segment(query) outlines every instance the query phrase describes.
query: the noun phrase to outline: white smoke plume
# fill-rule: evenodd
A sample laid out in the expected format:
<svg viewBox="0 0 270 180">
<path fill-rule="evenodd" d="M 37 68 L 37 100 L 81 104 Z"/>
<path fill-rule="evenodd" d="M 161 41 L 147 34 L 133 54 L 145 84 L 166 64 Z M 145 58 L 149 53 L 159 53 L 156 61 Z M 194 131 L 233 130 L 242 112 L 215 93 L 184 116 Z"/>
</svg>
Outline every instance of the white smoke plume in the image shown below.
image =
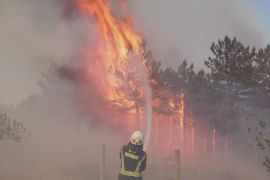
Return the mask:
<svg viewBox="0 0 270 180">
<path fill-rule="evenodd" d="M 1 89 L 0 98 L 2 102 L 8 105 L 15 105 L 28 96 L 40 92 L 36 82 L 40 79 L 42 74 L 47 72 L 52 63 L 56 62 L 60 64 L 67 63 L 79 64 L 78 59 L 82 53 L 94 42 L 95 27 L 86 17 L 76 15 L 76 8 L 71 9 L 69 17 L 65 13 L 67 5 L 72 1 L 39 0 L 35 1 L 31 0 L 10 0 L 8 1 L 0 1 L 0 21 L 1 25 L 0 36 L 0 77 Z"/>
</svg>

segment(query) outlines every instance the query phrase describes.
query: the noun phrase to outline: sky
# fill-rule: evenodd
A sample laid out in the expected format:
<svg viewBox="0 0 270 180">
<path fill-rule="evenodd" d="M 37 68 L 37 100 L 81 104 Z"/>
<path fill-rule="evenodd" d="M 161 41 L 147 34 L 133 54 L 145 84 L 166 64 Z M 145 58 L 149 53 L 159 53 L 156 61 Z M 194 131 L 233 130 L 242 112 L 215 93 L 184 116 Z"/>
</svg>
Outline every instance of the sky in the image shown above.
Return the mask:
<svg viewBox="0 0 270 180">
<path fill-rule="evenodd" d="M 258 47 L 264 47 L 266 43 L 270 41 L 270 3 L 266 0 L 259 0 L 255 1 L 247 0 L 176 0 L 129 0 L 128 4 L 131 12 L 134 16 L 136 29 L 139 33 L 143 34 L 147 41 L 148 47 L 153 53 L 155 59 L 162 62 L 164 67 L 170 66 L 175 67 L 185 59 L 195 64 L 195 68 L 199 69 L 203 68 L 203 60 L 207 58 L 210 53 L 209 48 L 212 42 L 224 37 L 226 35 L 235 36 L 245 44 Z M 1 25 L 0 34 L 0 104 L 15 106 L 31 95 L 40 93 L 40 89 L 36 83 L 42 78 L 42 74 L 46 74 L 54 62 L 60 63 L 76 63 L 76 58 L 85 51 L 88 46 L 94 42 L 95 26 L 85 17 L 80 17 L 66 18 L 63 12 L 69 11 L 70 7 L 72 0 L 53 0 L 39 1 L 17 0 L 11 0 L 7 1 L 0 1 L 0 21 Z"/>
<path fill-rule="evenodd" d="M 268 31 L 268 35 L 270 38 L 270 1 L 268 0 L 256 0 L 255 2 L 256 10 L 258 13 L 262 21 L 265 26 L 267 33 Z"/>
</svg>

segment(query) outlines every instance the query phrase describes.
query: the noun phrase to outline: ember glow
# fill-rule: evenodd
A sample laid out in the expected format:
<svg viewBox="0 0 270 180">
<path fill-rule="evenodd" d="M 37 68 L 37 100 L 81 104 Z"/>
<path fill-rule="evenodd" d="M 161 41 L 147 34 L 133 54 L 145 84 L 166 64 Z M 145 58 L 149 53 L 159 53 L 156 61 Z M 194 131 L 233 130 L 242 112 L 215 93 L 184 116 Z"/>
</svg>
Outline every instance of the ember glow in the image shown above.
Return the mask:
<svg viewBox="0 0 270 180">
<path fill-rule="evenodd" d="M 180 132 L 179 130 L 180 134 L 180 145 L 183 146 L 184 142 L 184 106 L 185 108 L 184 103 L 184 94 L 181 94 L 180 97 L 179 113 L 179 120 Z"/>
</svg>

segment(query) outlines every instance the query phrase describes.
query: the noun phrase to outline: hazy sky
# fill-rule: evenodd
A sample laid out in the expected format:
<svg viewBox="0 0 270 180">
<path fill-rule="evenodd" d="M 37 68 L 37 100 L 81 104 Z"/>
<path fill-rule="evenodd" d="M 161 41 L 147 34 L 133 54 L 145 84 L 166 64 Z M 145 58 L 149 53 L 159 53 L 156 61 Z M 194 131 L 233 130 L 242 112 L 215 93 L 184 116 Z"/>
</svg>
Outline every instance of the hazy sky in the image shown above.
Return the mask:
<svg viewBox="0 0 270 180">
<path fill-rule="evenodd" d="M 226 35 L 235 36 L 246 44 L 262 47 L 270 40 L 270 2 L 266 1 L 236 0 L 148 0 L 141 0 L 131 1 L 129 3 L 131 12 L 135 15 L 136 29 L 145 36 L 149 47 L 152 51 L 156 60 L 160 60 L 166 66 L 176 66 L 184 59 L 195 63 L 196 69 L 203 68 L 203 60 L 207 58 L 210 54 L 209 49 L 211 42 L 223 37 Z M 26 0 L 10 0 L 6 1 L 0 1 L 0 21 L 1 25 L 0 32 L 0 102 L 6 105 L 15 105 L 19 103 L 30 95 L 40 92 L 36 82 L 41 78 L 42 73 L 47 72 L 52 62 L 65 63 L 72 61 L 76 65 L 76 58 L 80 53 L 84 52 L 87 45 L 94 41 L 93 35 L 95 31 L 95 27 L 84 17 L 65 18 L 63 12 L 67 10 L 65 4 L 72 0 L 38 0 L 34 1 Z"/>
<path fill-rule="evenodd" d="M 137 25 L 144 34 L 149 45 L 149 47 L 153 52 L 155 59 L 162 61 L 165 66 L 171 66 L 176 67 L 183 59 L 187 59 L 190 62 L 194 62 L 197 69 L 204 68 L 203 62 L 210 54 L 209 48 L 212 42 L 224 37 L 226 35 L 235 36 L 245 44 L 258 47 L 263 47 L 266 43 L 267 39 L 266 38 L 267 30 L 262 18 L 263 14 L 257 12 L 257 9 L 253 1 L 245 0 L 202 0 L 204 1 L 194 0 L 190 1 L 184 0 L 170 0 L 166 1 L 160 0 L 150 0 L 146 1 L 139 1 L 140 3 L 133 1 L 129 1 L 131 9 L 136 18 Z"/>
<path fill-rule="evenodd" d="M 268 36 L 270 37 L 270 1 L 268 0 L 256 0 L 254 4 L 255 4 L 256 12 L 257 10 L 258 14 L 262 21 L 265 26 Z M 268 39 L 270 39 L 269 37 Z"/>
</svg>

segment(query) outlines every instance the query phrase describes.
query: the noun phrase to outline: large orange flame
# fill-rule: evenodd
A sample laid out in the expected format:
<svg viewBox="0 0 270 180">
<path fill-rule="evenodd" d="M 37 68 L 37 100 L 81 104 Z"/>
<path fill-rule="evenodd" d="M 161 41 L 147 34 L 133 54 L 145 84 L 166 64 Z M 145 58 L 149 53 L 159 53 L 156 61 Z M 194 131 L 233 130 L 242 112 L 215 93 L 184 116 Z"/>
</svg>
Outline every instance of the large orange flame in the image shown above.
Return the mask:
<svg viewBox="0 0 270 180">
<path fill-rule="evenodd" d="M 103 0 L 77 0 L 80 9 L 85 13 L 90 16 L 94 18 L 98 27 L 98 43 L 96 51 L 96 57 L 99 61 L 98 64 L 102 64 L 103 69 L 99 71 L 103 71 L 101 77 L 105 77 L 105 81 L 97 80 L 97 83 L 100 88 L 99 90 L 103 93 L 104 98 L 110 101 L 116 101 L 122 98 L 121 103 L 124 107 L 130 104 L 127 98 L 125 98 L 123 92 L 118 90 L 120 85 L 124 83 L 129 83 L 130 87 L 135 83 L 131 81 L 127 82 L 121 82 L 121 79 L 116 77 L 116 73 L 118 72 L 123 75 L 125 75 L 127 71 L 128 67 L 128 61 L 130 54 L 133 56 L 138 56 L 142 59 L 143 50 L 142 45 L 143 39 L 139 34 L 135 32 L 133 24 L 133 18 L 129 15 L 124 19 L 117 19 L 112 13 L 110 5 L 107 1 Z M 125 1 L 121 1 L 121 6 L 125 12 L 127 11 Z M 90 72 L 93 65 L 93 61 L 89 64 Z M 97 72 L 97 69 L 92 70 Z"/>
</svg>

